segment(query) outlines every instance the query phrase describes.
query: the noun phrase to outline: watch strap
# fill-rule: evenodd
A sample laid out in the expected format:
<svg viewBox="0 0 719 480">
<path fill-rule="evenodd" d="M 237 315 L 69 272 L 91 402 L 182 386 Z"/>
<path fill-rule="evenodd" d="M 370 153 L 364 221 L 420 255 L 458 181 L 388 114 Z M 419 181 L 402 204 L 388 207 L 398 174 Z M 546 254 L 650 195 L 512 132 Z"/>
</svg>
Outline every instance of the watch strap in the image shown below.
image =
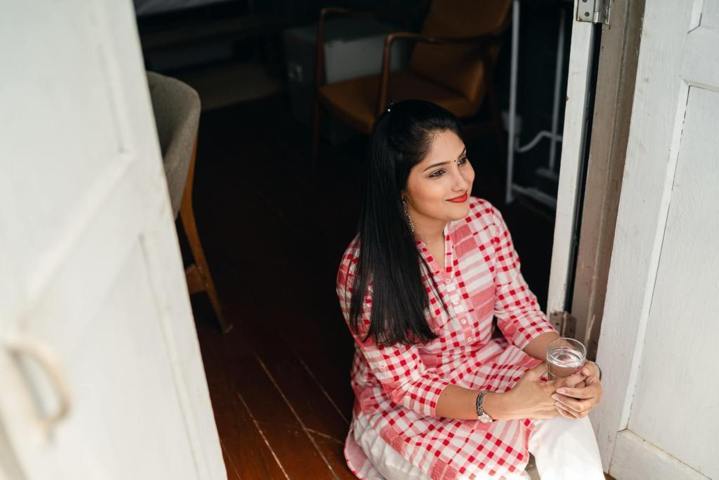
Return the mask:
<svg viewBox="0 0 719 480">
<path fill-rule="evenodd" d="M 484 411 L 484 401 L 485 397 L 488 392 L 483 390 L 478 393 L 475 402 L 475 407 L 478 420 L 484 423 L 488 423 L 494 420 L 491 416 Z"/>
</svg>

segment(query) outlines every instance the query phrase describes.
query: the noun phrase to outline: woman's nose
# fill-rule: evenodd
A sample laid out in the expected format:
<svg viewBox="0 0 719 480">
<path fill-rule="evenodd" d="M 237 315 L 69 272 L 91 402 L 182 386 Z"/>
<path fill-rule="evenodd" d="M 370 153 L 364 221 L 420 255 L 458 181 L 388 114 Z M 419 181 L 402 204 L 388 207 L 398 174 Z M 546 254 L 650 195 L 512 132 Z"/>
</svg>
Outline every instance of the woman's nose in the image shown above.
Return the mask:
<svg viewBox="0 0 719 480">
<path fill-rule="evenodd" d="M 469 184 L 469 180 L 466 176 L 466 173 L 461 170 L 462 169 L 457 169 L 453 177 L 453 189 L 459 191 L 466 190 Z"/>
</svg>

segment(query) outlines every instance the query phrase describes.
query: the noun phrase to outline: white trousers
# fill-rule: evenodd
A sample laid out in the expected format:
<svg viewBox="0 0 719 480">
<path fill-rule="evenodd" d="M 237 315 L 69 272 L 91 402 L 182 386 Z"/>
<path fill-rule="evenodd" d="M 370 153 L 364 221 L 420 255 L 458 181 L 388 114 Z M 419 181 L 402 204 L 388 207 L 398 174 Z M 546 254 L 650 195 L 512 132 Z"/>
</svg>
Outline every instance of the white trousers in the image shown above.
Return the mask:
<svg viewBox="0 0 719 480">
<path fill-rule="evenodd" d="M 536 421 L 536 425 L 530 436 L 528 448 L 534 457 L 537 469 L 541 480 L 605 480 L 595 436 L 589 418 L 577 419 L 567 419 L 559 416 L 552 419 Z M 361 415 L 355 420 L 354 433 L 355 440 L 363 450 L 374 467 L 385 480 L 431 480 L 425 473 L 402 457 L 371 428 L 366 417 Z M 529 475 L 524 471 L 516 479 L 530 479 Z"/>
</svg>

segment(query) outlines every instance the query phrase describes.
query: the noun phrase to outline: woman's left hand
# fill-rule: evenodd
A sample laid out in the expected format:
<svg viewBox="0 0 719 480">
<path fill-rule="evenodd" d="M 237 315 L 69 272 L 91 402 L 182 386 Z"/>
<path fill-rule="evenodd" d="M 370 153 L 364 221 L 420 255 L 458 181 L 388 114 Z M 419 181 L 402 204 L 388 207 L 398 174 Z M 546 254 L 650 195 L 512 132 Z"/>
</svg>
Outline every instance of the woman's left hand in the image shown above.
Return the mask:
<svg viewBox="0 0 719 480">
<path fill-rule="evenodd" d="M 602 392 L 602 387 L 599 377 L 599 370 L 596 364 L 592 362 L 588 362 L 582 369 L 581 372 L 585 377 L 584 386 L 578 386 L 573 388 L 567 387 L 559 387 L 553 397 L 555 401 L 555 406 L 560 414 L 567 418 L 583 418 L 599 403 Z"/>
</svg>

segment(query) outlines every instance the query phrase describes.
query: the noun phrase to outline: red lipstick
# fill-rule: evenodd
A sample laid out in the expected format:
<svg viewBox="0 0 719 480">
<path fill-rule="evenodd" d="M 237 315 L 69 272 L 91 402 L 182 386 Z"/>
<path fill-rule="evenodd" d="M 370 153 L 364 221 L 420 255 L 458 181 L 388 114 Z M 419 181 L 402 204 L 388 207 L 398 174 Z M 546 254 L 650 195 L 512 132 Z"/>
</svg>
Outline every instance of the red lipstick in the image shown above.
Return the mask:
<svg viewBox="0 0 719 480">
<path fill-rule="evenodd" d="M 450 199 L 447 200 L 454 203 L 464 203 L 468 198 L 468 194 L 466 191 L 463 195 Z"/>
</svg>

